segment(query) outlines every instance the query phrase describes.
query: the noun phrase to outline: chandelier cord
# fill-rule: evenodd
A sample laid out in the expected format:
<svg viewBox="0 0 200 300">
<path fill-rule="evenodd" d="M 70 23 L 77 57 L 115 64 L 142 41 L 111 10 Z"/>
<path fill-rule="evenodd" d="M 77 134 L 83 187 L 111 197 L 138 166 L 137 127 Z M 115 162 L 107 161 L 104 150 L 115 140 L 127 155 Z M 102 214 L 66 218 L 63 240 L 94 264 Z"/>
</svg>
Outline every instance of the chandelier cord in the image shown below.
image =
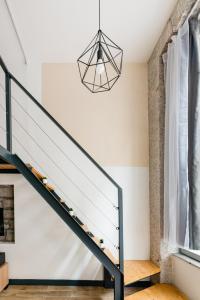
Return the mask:
<svg viewBox="0 0 200 300">
<path fill-rule="evenodd" d="M 99 29 L 100 31 L 101 23 L 101 5 L 100 0 L 99 1 Z"/>
</svg>

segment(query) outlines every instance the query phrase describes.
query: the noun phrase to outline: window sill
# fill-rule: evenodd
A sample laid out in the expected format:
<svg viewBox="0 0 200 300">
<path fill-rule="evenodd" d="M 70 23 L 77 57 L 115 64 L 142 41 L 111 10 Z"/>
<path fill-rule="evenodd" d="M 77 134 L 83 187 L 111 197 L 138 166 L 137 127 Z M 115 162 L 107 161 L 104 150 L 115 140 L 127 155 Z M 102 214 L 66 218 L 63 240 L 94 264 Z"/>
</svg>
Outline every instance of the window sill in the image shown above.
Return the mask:
<svg viewBox="0 0 200 300">
<path fill-rule="evenodd" d="M 185 255 L 180 253 L 176 253 L 178 254 L 173 254 L 173 256 L 182 260 L 191 265 L 195 266 L 195 267 L 200 269 L 200 262 Z"/>
</svg>

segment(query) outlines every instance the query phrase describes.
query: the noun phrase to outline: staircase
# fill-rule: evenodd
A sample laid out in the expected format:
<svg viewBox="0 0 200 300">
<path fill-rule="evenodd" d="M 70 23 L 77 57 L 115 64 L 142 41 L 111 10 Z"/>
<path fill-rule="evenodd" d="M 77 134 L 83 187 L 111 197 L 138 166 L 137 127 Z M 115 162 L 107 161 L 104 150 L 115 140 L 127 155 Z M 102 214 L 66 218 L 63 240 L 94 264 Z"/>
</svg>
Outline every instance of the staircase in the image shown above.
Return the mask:
<svg viewBox="0 0 200 300">
<path fill-rule="evenodd" d="M 4 93 L 5 102 L 0 104 L 1 114 L 4 118 L 5 126 L 0 125 L 1 132 L 0 159 L 0 173 L 9 173 L 18 172 L 22 174 L 33 187 L 60 217 L 64 222 L 96 257 L 104 267 L 105 284 L 114 283 L 114 300 L 128 299 L 126 300 L 148 299 L 152 300 L 159 299 L 187 299 L 173 287 L 166 285 L 156 285 L 124 298 L 124 287 L 159 273 L 161 269 L 150 261 L 124 261 L 123 246 L 123 196 L 121 187 L 112 178 L 45 109 L 18 81 L 8 70 L 2 59 L 0 57 L 0 65 L 5 78 L 5 85 L 1 83 L 0 88 Z M 86 213 L 77 203 L 85 201 L 92 207 L 96 218 L 94 223 L 90 210 Z M 108 228 L 110 235 L 103 229 L 104 222 Z M 97 222 L 102 222 L 101 229 Z M 76 199 L 70 196 L 74 193 Z M 76 159 L 72 160 L 72 154 Z M 96 200 L 100 198 L 102 202 Z M 167 298 L 168 291 L 170 296 Z"/>
</svg>

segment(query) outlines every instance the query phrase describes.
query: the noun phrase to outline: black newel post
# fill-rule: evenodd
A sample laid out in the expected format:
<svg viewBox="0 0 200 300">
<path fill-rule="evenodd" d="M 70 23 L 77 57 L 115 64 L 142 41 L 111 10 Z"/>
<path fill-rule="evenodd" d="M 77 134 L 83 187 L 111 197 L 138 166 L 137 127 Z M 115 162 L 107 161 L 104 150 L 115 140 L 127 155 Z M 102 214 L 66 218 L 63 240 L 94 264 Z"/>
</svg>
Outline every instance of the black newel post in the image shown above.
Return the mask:
<svg viewBox="0 0 200 300">
<path fill-rule="evenodd" d="M 118 191 L 118 198 L 119 216 L 119 262 L 120 270 L 123 274 L 124 270 L 124 245 L 123 228 L 123 192 L 121 188 L 119 186 Z"/>
<path fill-rule="evenodd" d="M 6 96 L 6 132 L 7 150 L 11 152 L 12 152 L 12 121 L 11 104 L 11 80 L 10 76 L 8 72 L 5 73 L 5 78 Z"/>
</svg>

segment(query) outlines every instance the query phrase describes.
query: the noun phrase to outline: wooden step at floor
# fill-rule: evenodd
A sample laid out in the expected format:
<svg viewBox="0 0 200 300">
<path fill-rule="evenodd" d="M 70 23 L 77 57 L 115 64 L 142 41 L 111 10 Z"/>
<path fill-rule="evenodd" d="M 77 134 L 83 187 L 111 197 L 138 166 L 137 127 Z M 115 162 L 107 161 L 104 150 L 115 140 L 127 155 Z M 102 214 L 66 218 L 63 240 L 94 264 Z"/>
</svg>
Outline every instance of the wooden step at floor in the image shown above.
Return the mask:
<svg viewBox="0 0 200 300">
<path fill-rule="evenodd" d="M 124 262 L 124 283 L 125 285 L 129 285 L 130 284 L 146 278 L 153 275 L 160 273 L 160 268 L 151 261 L 147 260 L 128 260 Z"/>
<path fill-rule="evenodd" d="M 125 297 L 125 300 L 189 300 L 187 297 L 174 286 L 169 284 L 157 284 L 153 286 L 152 286 L 141 291 L 135 293 L 135 294 Z"/>
</svg>

